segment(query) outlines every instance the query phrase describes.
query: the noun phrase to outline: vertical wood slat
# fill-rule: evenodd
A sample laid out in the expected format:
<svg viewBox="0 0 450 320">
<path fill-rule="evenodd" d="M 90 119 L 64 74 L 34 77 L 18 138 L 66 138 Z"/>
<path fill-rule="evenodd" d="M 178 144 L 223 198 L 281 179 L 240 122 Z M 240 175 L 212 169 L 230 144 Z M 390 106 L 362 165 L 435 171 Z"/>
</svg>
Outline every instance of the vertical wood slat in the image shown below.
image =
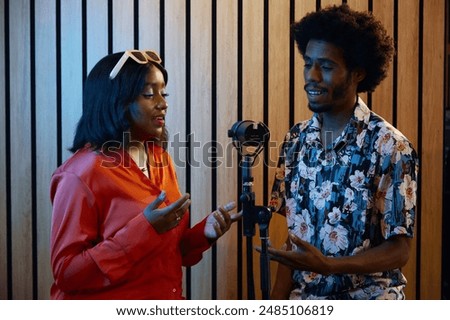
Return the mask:
<svg viewBox="0 0 450 320">
<path fill-rule="evenodd" d="M 347 4 L 350 5 L 348 6 L 354 10 L 361 11 L 368 11 L 368 1 L 370 0 L 347 0 Z M 368 95 L 365 91 L 364 93 L 360 93 L 359 96 L 367 105 L 368 103 Z"/>
<path fill-rule="evenodd" d="M 372 110 L 384 118 L 384 119 L 393 124 L 393 80 L 393 63 L 391 62 L 387 76 L 378 86 L 372 94 Z M 394 5 L 393 0 L 373 0 L 373 15 L 382 23 L 386 30 L 388 35 L 394 37 L 393 27 Z"/>
<path fill-rule="evenodd" d="M 276 166 L 279 154 L 279 147 L 283 141 L 289 126 L 289 81 L 287 77 L 289 73 L 290 49 L 290 4 L 289 0 L 269 0 L 269 31 L 268 52 L 269 64 L 268 77 L 268 103 L 269 107 L 268 116 L 268 124 L 271 134 L 271 142 L 275 142 L 275 147 L 269 149 L 269 166 L 268 170 L 269 192 L 269 196 L 274 179 Z M 279 215 L 273 215 L 270 224 L 270 241 L 273 246 L 279 248 L 286 241 L 287 235 L 287 228 L 285 218 Z M 277 263 L 271 262 L 271 269 L 276 271 Z M 273 282 L 277 272 L 271 272 L 272 283 Z"/>
<path fill-rule="evenodd" d="M 418 48 L 419 44 L 419 0 L 400 0 L 398 3 L 399 8 L 398 31 L 398 54 L 397 52 L 398 70 L 396 99 L 397 105 L 397 128 L 410 140 L 417 151 L 419 146 L 418 142 L 419 132 L 418 116 L 419 112 L 418 96 L 419 56 Z M 407 299 L 416 299 L 417 249 L 417 238 L 418 232 L 416 224 L 415 236 L 411 247 L 409 260 L 407 264 L 402 270 L 408 282 L 405 292 Z M 401 14 L 406 12 L 409 14 Z"/>
<path fill-rule="evenodd" d="M 242 74 L 242 119 L 238 120 L 252 120 L 256 122 L 264 122 L 264 95 L 263 97 L 264 84 L 264 1 L 252 0 L 254 1 L 243 1 L 243 23 L 242 46 L 242 63 L 243 67 Z M 262 181 L 263 174 L 262 171 L 262 161 L 258 161 L 258 165 L 253 168 L 252 174 L 257 182 Z M 253 191 L 257 200 L 262 199 L 262 184 L 258 183 L 253 186 Z"/>
<path fill-rule="evenodd" d="M 242 62 L 242 119 L 238 120 L 252 120 L 256 122 L 264 122 L 264 73 L 267 72 L 264 68 L 264 4 L 265 0 L 254 0 L 252 1 L 243 1 Z M 247 238 L 243 234 L 239 234 L 242 240 L 242 294 L 243 299 L 247 299 L 249 295 L 248 289 L 249 279 L 247 276 L 248 271 L 253 272 L 260 269 L 254 266 L 259 256 L 254 251 L 252 255 L 253 265 L 247 265 L 249 253 L 247 251 Z M 251 172 L 254 179 L 253 191 L 255 196 L 255 203 L 262 204 L 263 194 L 263 168 L 262 153 L 256 160 Z M 259 273 L 254 273 L 253 277 L 259 280 Z M 255 292 L 259 289 L 257 281 L 255 288 Z M 242 185 L 239 190 L 242 192 Z"/>
<path fill-rule="evenodd" d="M 328 6 L 334 5 L 338 5 L 342 4 L 342 0 L 320 0 L 320 4 L 321 8 L 324 8 Z"/>
<path fill-rule="evenodd" d="M 43 192 L 36 192 L 36 198 L 37 249 L 38 253 L 37 258 L 37 299 L 49 299 L 50 293 L 49 286 L 52 282 L 52 274 L 50 270 L 50 249 L 49 251 L 51 216 L 52 209 L 48 193 L 51 175 L 57 165 L 57 136 L 56 77 L 56 40 L 54 36 L 55 16 L 55 3 L 43 0 L 37 0 L 35 4 L 35 22 L 36 68 L 35 72 L 37 80 L 35 84 L 36 96 L 36 134 L 35 138 L 36 144 L 36 189 Z"/>
<path fill-rule="evenodd" d="M 444 100 L 443 84 L 444 74 L 444 34 L 445 0 L 440 0 L 423 1 L 423 48 L 422 115 L 422 135 L 421 140 L 422 154 L 422 161 L 421 170 L 422 174 L 421 219 L 420 268 L 420 299 L 440 299 L 441 291 L 442 213 L 443 159 L 443 138 Z"/>
<path fill-rule="evenodd" d="M 304 87 L 305 83 L 303 73 L 303 68 L 304 62 L 296 44 L 295 43 L 294 54 L 295 67 L 294 80 L 295 86 L 294 109 L 294 124 L 304 120 L 310 118 L 312 114 L 308 107 L 308 102 L 306 94 Z M 307 14 L 316 10 L 316 0 L 297 0 L 295 3 L 295 21 L 297 22 Z M 292 38 L 290 41 L 294 41 Z"/>
<path fill-rule="evenodd" d="M 86 42 L 87 68 L 86 73 L 87 75 L 97 62 L 106 55 L 108 54 L 108 0 L 96 0 L 92 1 L 86 1 L 86 20 L 87 36 Z"/>
<path fill-rule="evenodd" d="M 10 63 L 10 137 L 15 140 L 11 145 L 11 152 L 10 157 L 12 166 L 11 173 L 11 226 L 12 248 L 12 281 L 13 299 L 33 299 L 33 293 L 32 221 L 32 192 L 31 188 L 32 184 L 31 175 L 33 175 L 31 161 L 31 101 L 30 88 L 31 84 L 30 47 L 30 7 L 26 0 L 9 2 L 10 13 L 10 61 L 15 63 Z"/>
<path fill-rule="evenodd" d="M 6 152 L 0 155 L 0 253 L 3 258 L 0 261 L 0 299 L 3 300 L 8 298 L 8 276 L 7 265 L 8 261 L 7 256 L 7 239 L 8 235 L 7 224 L 7 174 L 6 159 L 7 155 Z M 0 142 L 0 150 L 6 150 L 6 123 L 9 119 L 6 119 L 6 89 L 5 85 L 6 81 L 5 56 L 5 48 L 8 44 L 5 41 L 5 15 L 0 13 L 0 40 L 0 83 L 4 85 L 0 85 L 0 131 L 1 135 Z M 4 1 L 0 1 L 0 12 L 5 13 L 5 6 Z"/>
<path fill-rule="evenodd" d="M 113 19 L 112 23 L 113 27 L 113 52 L 125 51 L 126 50 L 134 47 L 134 4 L 133 0 L 113 0 Z"/>
<path fill-rule="evenodd" d="M 238 12 L 237 2 L 217 1 L 217 36 L 215 40 L 217 47 L 217 85 L 217 109 L 216 128 L 217 140 L 218 158 L 217 170 L 216 201 L 218 205 L 223 205 L 232 200 L 238 203 L 236 198 L 237 176 L 236 166 L 237 162 L 237 157 L 230 140 L 227 135 L 228 131 L 237 119 L 237 107 L 238 61 L 237 42 Z M 237 224 L 232 227 L 217 243 L 217 269 L 211 271 L 217 275 L 217 299 L 237 299 L 237 268 L 238 264 L 237 239 L 238 235 Z"/>
<path fill-rule="evenodd" d="M 166 121 L 170 136 L 169 151 L 173 158 L 177 173 L 179 185 L 182 193 L 186 192 L 186 169 L 187 165 L 186 152 L 186 122 L 180 119 L 180 115 L 186 116 L 187 112 L 186 107 L 186 28 L 186 9 L 185 2 L 181 3 L 177 0 L 167 0 L 165 3 L 166 23 L 165 28 L 166 32 L 165 41 L 165 57 L 163 64 L 168 71 L 169 77 L 167 88 L 167 92 L 170 94 L 168 98 L 169 107 L 167 113 Z"/>
<path fill-rule="evenodd" d="M 139 42 L 138 49 L 156 49 L 161 55 L 160 44 L 160 0 L 139 0 L 139 9 L 138 13 L 139 19 L 138 27 L 139 33 Z"/>
<path fill-rule="evenodd" d="M 212 34 L 211 1 L 205 0 L 191 1 L 191 14 L 193 18 L 191 22 L 191 31 L 194 36 L 191 45 L 191 101 L 193 109 L 191 113 L 191 129 L 193 141 L 191 145 L 191 152 L 193 159 L 191 173 L 191 220 L 194 225 L 204 218 L 206 214 L 210 213 L 212 208 L 211 189 L 211 169 L 206 154 L 207 150 L 203 147 L 212 140 L 211 131 L 211 104 L 212 100 L 211 93 L 211 62 Z M 196 285 L 192 295 L 192 299 L 211 299 L 211 251 L 204 252 L 202 261 L 192 268 L 192 275 L 191 280 L 193 284 L 203 283 L 201 287 Z"/>
<path fill-rule="evenodd" d="M 168 151 L 172 156 L 176 170 L 181 193 L 186 193 L 187 183 L 186 174 L 187 164 L 186 121 L 180 120 L 179 115 L 186 115 L 186 30 L 186 7 L 185 2 L 180 2 L 177 0 L 165 0 L 165 29 L 166 33 L 165 38 L 165 55 L 163 63 L 169 74 L 169 79 L 167 87 L 167 91 L 170 95 L 167 100 L 169 105 L 167 113 L 166 122 L 169 133 L 169 147 Z M 186 287 L 187 288 L 186 278 L 184 275 L 183 280 L 183 295 L 187 297 Z"/>
<path fill-rule="evenodd" d="M 72 155 L 67 149 L 72 146 L 73 138 L 77 122 L 82 114 L 82 83 L 83 79 L 82 60 L 82 36 L 81 1 L 75 0 L 68 0 L 61 3 L 61 93 L 62 98 L 61 107 L 61 119 L 62 143 L 62 157 L 63 161 Z"/>
</svg>

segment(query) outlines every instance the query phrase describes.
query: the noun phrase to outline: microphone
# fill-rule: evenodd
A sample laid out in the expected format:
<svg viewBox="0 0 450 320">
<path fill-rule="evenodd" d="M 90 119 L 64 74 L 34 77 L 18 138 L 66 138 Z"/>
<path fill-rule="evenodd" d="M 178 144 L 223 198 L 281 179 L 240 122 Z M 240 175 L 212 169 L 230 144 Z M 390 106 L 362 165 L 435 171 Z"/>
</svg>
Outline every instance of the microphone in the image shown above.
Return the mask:
<svg viewBox="0 0 450 320">
<path fill-rule="evenodd" d="M 228 137 L 232 138 L 233 142 L 233 145 L 237 148 L 241 155 L 255 157 L 261 152 L 264 145 L 269 141 L 270 137 L 270 132 L 268 128 L 264 123 L 260 122 L 256 122 L 252 120 L 242 120 L 244 121 L 239 121 L 233 124 L 232 128 L 228 132 Z"/>
</svg>

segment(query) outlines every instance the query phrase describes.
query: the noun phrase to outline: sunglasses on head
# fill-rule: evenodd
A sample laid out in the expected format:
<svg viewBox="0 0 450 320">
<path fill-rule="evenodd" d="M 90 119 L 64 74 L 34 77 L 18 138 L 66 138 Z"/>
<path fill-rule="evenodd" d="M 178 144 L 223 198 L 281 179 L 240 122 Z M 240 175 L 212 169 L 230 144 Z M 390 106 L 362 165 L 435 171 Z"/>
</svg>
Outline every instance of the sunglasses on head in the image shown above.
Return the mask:
<svg viewBox="0 0 450 320">
<path fill-rule="evenodd" d="M 153 62 L 159 64 L 163 61 L 155 51 L 151 50 L 126 50 L 122 56 L 112 70 L 109 77 L 111 80 L 115 78 L 120 71 L 123 66 L 128 59 L 128 58 L 132 58 L 136 62 L 140 64 L 145 64 L 149 62 Z"/>
</svg>

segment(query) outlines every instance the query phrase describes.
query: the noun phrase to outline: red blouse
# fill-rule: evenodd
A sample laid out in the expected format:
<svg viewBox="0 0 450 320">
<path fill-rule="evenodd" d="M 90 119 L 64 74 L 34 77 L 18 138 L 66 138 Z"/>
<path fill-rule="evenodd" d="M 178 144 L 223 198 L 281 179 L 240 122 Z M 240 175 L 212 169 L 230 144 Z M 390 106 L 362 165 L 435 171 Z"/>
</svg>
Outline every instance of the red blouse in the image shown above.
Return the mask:
<svg viewBox="0 0 450 320">
<path fill-rule="evenodd" d="M 53 206 L 51 241 L 51 263 L 55 281 L 51 289 L 51 299 L 185 299 L 182 295 L 182 265 L 189 266 L 196 264 L 202 259 L 202 253 L 211 246 L 204 235 L 205 218 L 193 228 L 189 228 L 189 213 L 185 214 L 178 226 L 162 234 L 157 233 L 143 215 L 144 208 L 156 198 L 163 189 L 167 192 L 166 200 L 162 207 L 174 201 L 180 197 L 176 174 L 169 154 L 160 147 L 155 146 L 149 151 L 150 167 L 150 179 L 143 174 L 126 151 L 121 149 L 106 154 L 85 148 L 77 152 L 54 172 L 51 182 L 51 198 Z"/>
</svg>

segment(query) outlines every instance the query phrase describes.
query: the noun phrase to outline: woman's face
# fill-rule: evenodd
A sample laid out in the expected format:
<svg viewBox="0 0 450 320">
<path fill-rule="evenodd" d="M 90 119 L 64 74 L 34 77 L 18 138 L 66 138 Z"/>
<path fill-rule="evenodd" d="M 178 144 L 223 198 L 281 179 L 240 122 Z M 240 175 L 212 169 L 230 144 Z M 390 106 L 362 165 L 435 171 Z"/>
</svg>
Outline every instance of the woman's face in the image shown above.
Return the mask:
<svg viewBox="0 0 450 320">
<path fill-rule="evenodd" d="M 151 66 L 147 75 L 144 89 L 130 108 L 131 120 L 131 126 L 130 131 L 132 140 L 143 141 L 147 140 L 150 138 L 160 138 L 163 132 L 165 124 L 165 118 L 168 105 L 165 99 L 167 95 L 165 91 L 165 85 L 163 73 L 156 66 Z"/>
</svg>

